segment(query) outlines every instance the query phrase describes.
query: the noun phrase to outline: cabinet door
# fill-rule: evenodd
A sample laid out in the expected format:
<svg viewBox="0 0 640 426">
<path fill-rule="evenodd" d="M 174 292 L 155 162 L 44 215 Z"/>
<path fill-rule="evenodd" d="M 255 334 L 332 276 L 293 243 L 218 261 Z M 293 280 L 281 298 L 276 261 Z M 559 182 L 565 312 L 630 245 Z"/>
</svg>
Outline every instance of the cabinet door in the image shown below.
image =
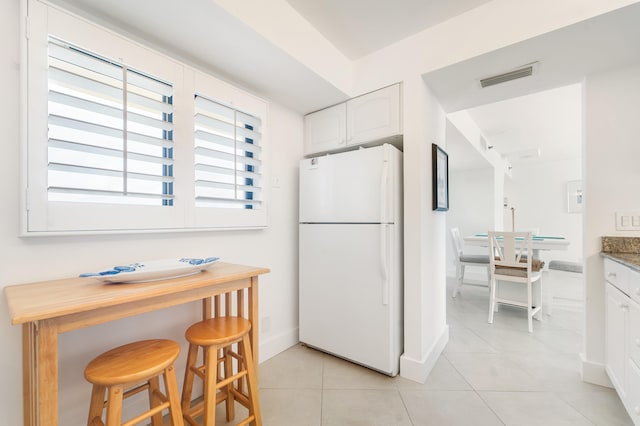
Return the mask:
<svg viewBox="0 0 640 426">
<path fill-rule="evenodd" d="M 347 145 L 355 145 L 382 139 L 401 134 L 400 103 L 400 85 L 397 84 L 374 92 L 354 98 L 348 101 L 346 106 L 347 116 Z"/>
<path fill-rule="evenodd" d="M 629 308 L 628 313 L 629 317 L 628 326 L 628 349 L 629 353 L 628 356 L 633 360 L 636 365 L 640 365 L 640 305 L 636 303 L 633 300 L 629 302 Z"/>
<path fill-rule="evenodd" d="M 630 295 L 631 299 L 640 304 L 640 273 L 635 271 L 629 270 L 629 285 L 628 294 Z"/>
<path fill-rule="evenodd" d="M 606 284 L 606 343 L 605 347 L 606 367 L 609 376 L 622 399 L 626 395 L 625 379 L 625 373 L 626 353 L 625 349 L 626 331 L 626 327 L 628 311 L 628 298 L 622 293 L 610 284 Z"/>
<path fill-rule="evenodd" d="M 625 405 L 630 416 L 635 425 L 640 424 L 640 369 L 636 363 L 631 360 L 628 361 L 627 376 L 627 387 L 628 385 L 627 399 Z"/>
<path fill-rule="evenodd" d="M 305 133 L 304 144 L 304 156 L 343 148 L 346 144 L 346 104 L 342 103 L 307 115 L 304 118 Z"/>
</svg>

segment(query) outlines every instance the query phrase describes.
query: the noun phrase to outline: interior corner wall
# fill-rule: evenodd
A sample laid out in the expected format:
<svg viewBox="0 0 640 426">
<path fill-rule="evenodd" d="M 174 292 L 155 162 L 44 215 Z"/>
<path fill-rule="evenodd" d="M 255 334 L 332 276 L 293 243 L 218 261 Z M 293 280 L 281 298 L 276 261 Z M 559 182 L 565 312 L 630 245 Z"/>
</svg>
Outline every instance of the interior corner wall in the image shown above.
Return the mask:
<svg viewBox="0 0 640 426">
<path fill-rule="evenodd" d="M 638 231 L 621 232 L 615 229 L 615 211 L 640 211 L 640 199 L 638 195 L 640 147 L 638 140 L 640 127 L 640 64 L 612 71 L 587 76 L 585 83 L 585 106 L 584 187 L 585 206 L 584 221 L 585 295 L 585 343 L 583 357 L 583 379 L 598 383 L 598 377 L 589 377 L 584 373 L 597 369 L 604 375 L 605 319 L 605 293 L 603 261 L 600 255 L 602 236 L 640 236 Z"/>
<path fill-rule="evenodd" d="M 530 165 L 526 163 L 514 164 L 512 171 L 512 178 L 507 180 L 505 187 L 505 195 L 508 199 L 509 206 L 514 207 L 515 225 L 516 230 L 523 230 L 538 229 L 541 235 L 557 235 L 566 237 L 570 243 L 567 251 L 540 251 L 540 257 L 547 263 L 552 260 L 583 261 L 582 213 L 568 213 L 567 182 L 582 179 L 582 158 L 575 158 L 562 160 L 539 162 Z M 504 215 L 504 230 L 511 230 L 512 222 L 511 212 L 507 210 Z"/>
<path fill-rule="evenodd" d="M 404 112 L 404 247 L 405 266 L 404 289 L 404 353 L 401 358 L 400 374 L 404 377 L 423 383 L 448 341 L 448 329 L 446 323 L 446 253 L 442 250 L 446 245 L 446 212 L 432 212 L 431 143 L 445 147 L 445 114 L 434 95 L 418 75 L 404 80 L 403 100 Z"/>
<path fill-rule="evenodd" d="M 455 276 L 456 263 L 455 258 L 455 252 L 450 232 L 451 228 L 457 227 L 460 231 L 461 236 L 471 235 L 480 232 L 485 232 L 494 229 L 494 168 L 488 168 L 451 171 L 449 177 L 450 208 L 447 214 L 447 276 Z M 486 254 L 487 248 L 472 246 L 464 246 L 465 254 Z M 476 268 L 479 270 L 474 272 L 474 268 L 468 268 L 469 275 L 476 273 L 486 277 L 486 268 Z"/>
</svg>

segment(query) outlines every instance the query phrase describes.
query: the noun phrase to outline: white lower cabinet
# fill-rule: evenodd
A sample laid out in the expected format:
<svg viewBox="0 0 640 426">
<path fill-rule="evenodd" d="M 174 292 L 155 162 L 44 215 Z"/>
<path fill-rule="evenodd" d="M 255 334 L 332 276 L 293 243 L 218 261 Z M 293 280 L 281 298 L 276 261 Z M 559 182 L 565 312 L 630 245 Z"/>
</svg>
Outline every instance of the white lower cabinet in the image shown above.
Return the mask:
<svg viewBox="0 0 640 426">
<path fill-rule="evenodd" d="M 625 379 L 625 373 L 626 355 L 625 350 L 626 340 L 626 326 L 628 322 L 628 305 L 626 302 L 627 297 L 615 287 L 607 282 L 606 289 L 606 342 L 605 351 L 607 372 L 621 398 L 626 394 Z"/>
<path fill-rule="evenodd" d="M 629 337 L 628 341 L 629 345 L 629 358 L 626 373 L 626 382 L 627 388 L 626 403 L 629 414 L 636 425 L 640 423 L 640 305 L 631 300 L 629 307 Z"/>
<path fill-rule="evenodd" d="M 627 379 L 628 390 L 625 404 L 630 415 L 635 425 L 640 424 L 640 369 L 636 363 L 629 359 Z"/>
<path fill-rule="evenodd" d="M 626 293 L 640 277 L 639 273 L 609 259 L 605 259 L 606 293 L 606 329 L 605 358 L 606 370 L 619 396 L 635 425 L 640 425 L 640 305 Z M 611 275 L 606 271 L 617 270 L 617 274 Z M 621 267 L 625 269 L 621 274 Z"/>
</svg>

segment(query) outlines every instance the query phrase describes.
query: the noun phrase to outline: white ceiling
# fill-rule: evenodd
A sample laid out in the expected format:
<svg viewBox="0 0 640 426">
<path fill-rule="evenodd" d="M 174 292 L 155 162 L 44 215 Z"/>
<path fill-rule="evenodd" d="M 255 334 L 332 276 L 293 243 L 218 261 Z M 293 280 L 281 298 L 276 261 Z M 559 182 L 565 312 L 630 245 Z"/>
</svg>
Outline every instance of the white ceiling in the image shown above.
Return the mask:
<svg viewBox="0 0 640 426">
<path fill-rule="evenodd" d="M 515 167 L 536 162 L 554 161 L 580 158 L 582 153 L 581 147 L 582 139 L 582 84 L 574 84 L 550 90 L 538 92 L 468 109 L 466 111 L 477 125 L 489 145 L 505 157 Z M 451 170 L 465 170 L 491 167 L 486 159 L 477 152 L 451 123 L 447 123 L 447 149 L 449 156 Z"/>
<path fill-rule="evenodd" d="M 580 83 L 555 89 L 518 97 L 499 102 L 472 108 L 466 111 L 481 129 L 486 141 L 508 159 L 511 164 L 515 165 L 525 161 L 530 161 L 530 155 L 534 155 L 535 159 L 546 160 L 573 159 L 581 157 L 582 109 L 582 88 Z"/>
<path fill-rule="evenodd" d="M 623 67 L 640 62 L 640 2 L 635 4 L 487 53 L 425 74 L 425 80 L 435 93 L 444 109 L 448 112 L 455 111 L 566 85 L 581 82 L 586 75 Z M 482 89 L 479 83 L 479 79 L 506 72 L 532 62 L 538 62 L 537 72 L 533 76 Z"/>
<path fill-rule="evenodd" d="M 640 62 L 640 3 L 632 5 L 489 53 L 427 74 L 424 78 L 447 112 L 467 110 L 489 143 L 500 153 L 506 155 L 540 148 L 539 158 L 520 158 L 513 154 L 509 160 L 513 165 L 541 161 L 577 158 L 581 155 L 582 107 L 582 83 L 587 75 L 622 67 Z M 533 76 L 483 89 L 479 84 L 478 79 L 501 73 L 538 60 L 538 71 Z M 455 152 L 452 169 L 456 168 L 455 158 L 465 158 L 464 167 L 471 168 L 489 167 L 485 160 L 480 160 L 469 145 L 454 137 L 447 141 L 447 147 Z"/>
<path fill-rule="evenodd" d="M 86 16 L 108 27 L 116 26 L 132 38 L 151 45 L 156 49 L 206 70 L 223 79 L 300 112 L 305 113 L 323 108 L 346 99 L 347 95 L 322 78 L 233 16 L 213 0 L 50 0 L 82 16 Z"/>
<path fill-rule="evenodd" d="M 483 4 L 491 0 L 405 0 L 383 1 L 361 0 L 285 0 L 346 56 L 353 60 L 364 56 L 437 24 L 443 22 Z"/>
<path fill-rule="evenodd" d="M 587 74 L 640 61 L 640 2 L 631 6 L 428 73 L 423 77 L 448 113 L 468 108 L 488 141 L 500 152 L 506 154 L 540 147 L 542 159 L 563 158 L 575 154 L 580 146 L 568 143 L 581 126 L 575 123 L 576 102 L 580 103 L 578 89 L 550 90 L 579 83 Z M 117 25 L 131 36 L 150 42 L 156 47 L 211 71 L 221 77 L 302 113 L 307 113 L 344 100 L 347 95 L 230 14 L 213 0 L 191 0 L 178 2 L 170 0 L 50 0 L 83 14 L 100 17 L 104 22 Z M 489 0 L 322 0 L 285 0 L 347 57 L 356 58 L 399 41 L 422 30 L 483 4 Z M 503 72 L 534 61 L 539 61 L 539 72 L 534 76 L 485 89 L 479 89 L 478 79 Z M 471 160 L 476 156 L 462 145 L 462 157 Z M 449 149 L 456 149 L 454 136 Z"/>
</svg>

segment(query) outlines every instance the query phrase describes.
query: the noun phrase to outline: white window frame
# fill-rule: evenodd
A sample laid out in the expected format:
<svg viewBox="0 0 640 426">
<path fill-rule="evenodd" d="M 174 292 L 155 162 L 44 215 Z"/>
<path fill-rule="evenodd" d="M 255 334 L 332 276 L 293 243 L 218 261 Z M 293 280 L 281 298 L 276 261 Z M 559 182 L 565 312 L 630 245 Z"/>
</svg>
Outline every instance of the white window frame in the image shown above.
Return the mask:
<svg viewBox="0 0 640 426">
<path fill-rule="evenodd" d="M 240 92 L 232 86 L 219 80 L 211 78 L 202 72 L 194 71 L 193 78 L 192 93 L 197 93 L 208 98 L 242 111 L 250 112 L 250 114 L 262 117 L 262 166 L 263 170 L 266 169 L 265 150 L 264 144 L 267 112 L 267 104 L 259 98 L 245 92 Z M 250 227 L 258 216 L 266 224 L 267 219 L 266 196 L 268 184 L 266 172 L 262 172 L 263 201 L 260 209 L 213 209 L 215 213 L 211 213 L 212 208 L 202 207 L 196 207 L 194 203 L 190 205 L 192 221 L 196 227 L 208 227 L 215 226 L 214 221 L 225 222 L 233 221 L 244 227 Z"/>
<path fill-rule="evenodd" d="M 260 209 L 238 209 L 196 208 L 194 201 L 193 99 L 197 89 L 212 99 L 261 117 L 263 129 L 266 128 L 267 102 L 120 35 L 57 7 L 37 0 L 29 0 L 25 9 L 26 37 L 23 50 L 23 59 L 27 66 L 23 73 L 23 93 L 26 100 L 23 104 L 23 141 L 24 187 L 22 235 L 41 235 L 184 231 L 208 229 L 254 229 L 267 227 L 267 193 Z M 156 206 L 55 202 L 47 201 L 47 113 L 48 68 L 47 43 L 49 35 L 154 76 L 172 84 L 174 88 L 174 195 L 173 206 Z M 267 182 L 266 163 L 262 175 L 263 182 Z M 263 130 L 262 149 L 265 152 L 266 136 Z"/>
</svg>

